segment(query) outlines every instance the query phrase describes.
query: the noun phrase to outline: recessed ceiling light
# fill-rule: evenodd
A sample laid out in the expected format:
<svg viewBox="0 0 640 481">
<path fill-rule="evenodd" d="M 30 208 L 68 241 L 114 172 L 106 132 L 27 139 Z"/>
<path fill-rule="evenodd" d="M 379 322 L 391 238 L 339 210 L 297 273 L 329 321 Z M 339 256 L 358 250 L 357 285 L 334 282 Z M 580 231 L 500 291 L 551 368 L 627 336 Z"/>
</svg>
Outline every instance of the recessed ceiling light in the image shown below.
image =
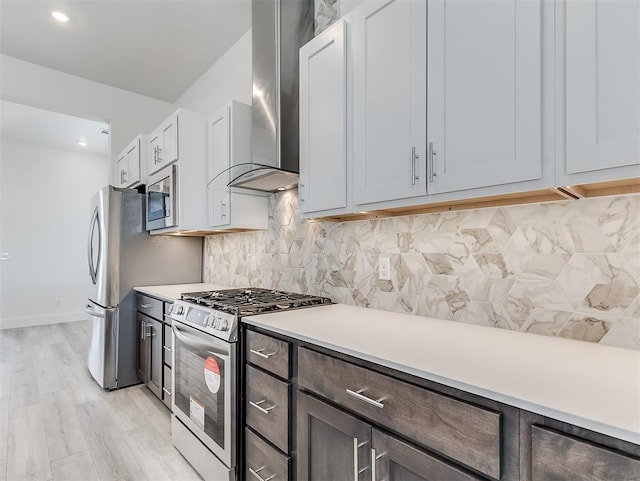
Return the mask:
<svg viewBox="0 0 640 481">
<path fill-rule="evenodd" d="M 53 11 L 52 14 L 53 17 L 57 20 L 61 22 L 65 23 L 69 21 L 69 17 L 65 14 L 59 11 Z"/>
<path fill-rule="evenodd" d="M 86 147 L 87 145 L 87 143 L 85 139 L 81 139 L 78 141 L 78 145 L 82 147 Z"/>
</svg>

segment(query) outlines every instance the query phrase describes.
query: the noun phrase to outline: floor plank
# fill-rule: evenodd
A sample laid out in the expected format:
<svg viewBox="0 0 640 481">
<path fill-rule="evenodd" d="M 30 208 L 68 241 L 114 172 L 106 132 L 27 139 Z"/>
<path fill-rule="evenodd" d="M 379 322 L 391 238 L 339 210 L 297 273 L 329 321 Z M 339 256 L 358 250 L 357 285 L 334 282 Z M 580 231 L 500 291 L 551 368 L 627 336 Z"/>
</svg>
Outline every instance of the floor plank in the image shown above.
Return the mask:
<svg viewBox="0 0 640 481">
<path fill-rule="evenodd" d="M 86 450 L 86 442 L 79 420 L 76 406 L 69 402 L 63 402 L 52 398 L 49 402 L 43 405 L 44 425 L 50 460 L 53 461 L 68 457 L 73 454 Z"/>
<path fill-rule="evenodd" d="M 122 432 L 118 430 L 116 423 L 102 400 L 94 400 L 82 404 L 78 410 L 81 424 L 88 448 L 95 463 L 98 475 L 98 479 L 106 481 L 117 480 L 123 480 L 141 470 L 141 468 L 127 445 Z"/>
<path fill-rule="evenodd" d="M 47 481 L 51 479 L 52 475 L 42 416 L 41 405 L 31 405 L 17 409 L 10 409 L 7 460 L 7 479 L 13 481 Z"/>
<path fill-rule="evenodd" d="M 83 481 L 97 479 L 98 475 L 91 456 L 88 450 L 84 450 L 52 462 L 53 481 Z"/>
</svg>

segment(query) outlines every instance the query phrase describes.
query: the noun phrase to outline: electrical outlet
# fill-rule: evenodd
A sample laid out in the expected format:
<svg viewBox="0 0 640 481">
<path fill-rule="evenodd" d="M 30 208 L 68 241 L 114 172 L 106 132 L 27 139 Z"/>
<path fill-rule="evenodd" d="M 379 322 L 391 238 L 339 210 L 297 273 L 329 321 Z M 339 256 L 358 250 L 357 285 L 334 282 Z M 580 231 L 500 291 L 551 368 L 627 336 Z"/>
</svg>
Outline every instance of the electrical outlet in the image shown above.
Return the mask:
<svg viewBox="0 0 640 481">
<path fill-rule="evenodd" d="M 0 253 L 0 261 L 8 261 L 9 259 L 9 253 Z"/>
<path fill-rule="evenodd" d="M 390 263 L 390 257 L 379 257 L 379 280 L 391 280 Z"/>
<path fill-rule="evenodd" d="M 257 256 L 253 255 L 251 257 L 251 269 L 252 271 L 256 271 L 257 269 Z"/>
</svg>

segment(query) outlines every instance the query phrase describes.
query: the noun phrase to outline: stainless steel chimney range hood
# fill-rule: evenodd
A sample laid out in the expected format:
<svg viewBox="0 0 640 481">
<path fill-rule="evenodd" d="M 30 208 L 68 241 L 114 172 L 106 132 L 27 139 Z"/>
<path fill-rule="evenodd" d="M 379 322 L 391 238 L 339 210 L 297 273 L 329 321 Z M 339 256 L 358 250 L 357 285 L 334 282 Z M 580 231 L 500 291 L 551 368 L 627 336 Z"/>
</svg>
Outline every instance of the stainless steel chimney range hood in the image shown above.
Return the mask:
<svg viewBox="0 0 640 481">
<path fill-rule="evenodd" d="M 266 192 L 274 192 L 296 187 L 298 182 L 299 158 L 299 48 L 313 37 L 313 21 L 314 13 L 313 0 L 252 0 L 252 60 L 253 80 L 252 163 L 232 167 L 230 186 Z"/>
</svg>

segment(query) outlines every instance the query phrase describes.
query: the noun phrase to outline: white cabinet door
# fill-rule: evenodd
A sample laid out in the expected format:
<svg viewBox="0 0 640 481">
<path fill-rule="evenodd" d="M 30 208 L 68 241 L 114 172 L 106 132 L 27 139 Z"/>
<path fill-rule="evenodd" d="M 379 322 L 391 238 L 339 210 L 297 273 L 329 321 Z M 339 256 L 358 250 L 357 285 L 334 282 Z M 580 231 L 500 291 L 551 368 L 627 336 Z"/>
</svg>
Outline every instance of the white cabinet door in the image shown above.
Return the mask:
<svg viewBox="0 0 640 481">
<path fill-rule="evenodd" d="M 572 0 L 566 2 L 565 42 L 566 68 L 566 126 L 566 173 L 572 174 L 640 164 L 640 3 L 636 0 Z M 602 172 L 604 181 L 608 172 Z M 634 175 L 640 175 L 639 168 Z"/>
<path fill-rule="evenodd" d="M 115 179 L 114 183 L 116 187 L 125 187 L 126 183 L 127 171 L 128 170 L 126 153 L 122 153 L 122 154 L 118 156 L 115 166 Z"/>
<path fill-rule="evenodd" d="M 149 174 L 155 173 L 167 165 L 178 160 L 179 155 L 178 136 L 178 114 L 171 116 L 162 124 L 149 136 L 148 169 Z"/>
<path fill-rule="evenodd" d="M 345 33 L 346 25 L 344 21 L 339 21 L 309 42 L 300 49 L 300 168 L 299 199 L 301 212 L 306 213 L 346 207 L 346 174 L 347 170 L 346 155 L 346 41 Z"/>
<path fill-rule="evenodd" d="M 230 149 L 230 106 L 225 106 L 209 119 L 209 153 L 208 157 L 209 175 L 208 195 L 209 199 L 209 226 L 222 226 L 230 223 L 230 190 L 226 185 L 229 181 L 229 172 L 224 173 L 213 180 L 215 176 L 229 168 L 231 164 Z"/>
<path fill-rule="evenodd" d="M 438 193 L 538 179 L 542 177 L 542 69 L 541 14 L 542 0 L 430 0 L 428 6 L 428 137 L 429 193 Z"/>
<path fill-rule="evenodd" d="M 353 76 L 353 174 L 354 204 L 361 204 L 426 195 L 425 162 L 426 138 L 426 4 L 425 0 L 368 0 L 353 10 L 353 47 L 352 54 Z"/>
<path fill-rule="evenodd" d="M 126 157 L 127 173 L 125 178 L 124 178 L 126 186 L 133 186 L 141 181 L 140 150 L 140 139 L 138 138 L 126 149 Z"/>
</svg>

